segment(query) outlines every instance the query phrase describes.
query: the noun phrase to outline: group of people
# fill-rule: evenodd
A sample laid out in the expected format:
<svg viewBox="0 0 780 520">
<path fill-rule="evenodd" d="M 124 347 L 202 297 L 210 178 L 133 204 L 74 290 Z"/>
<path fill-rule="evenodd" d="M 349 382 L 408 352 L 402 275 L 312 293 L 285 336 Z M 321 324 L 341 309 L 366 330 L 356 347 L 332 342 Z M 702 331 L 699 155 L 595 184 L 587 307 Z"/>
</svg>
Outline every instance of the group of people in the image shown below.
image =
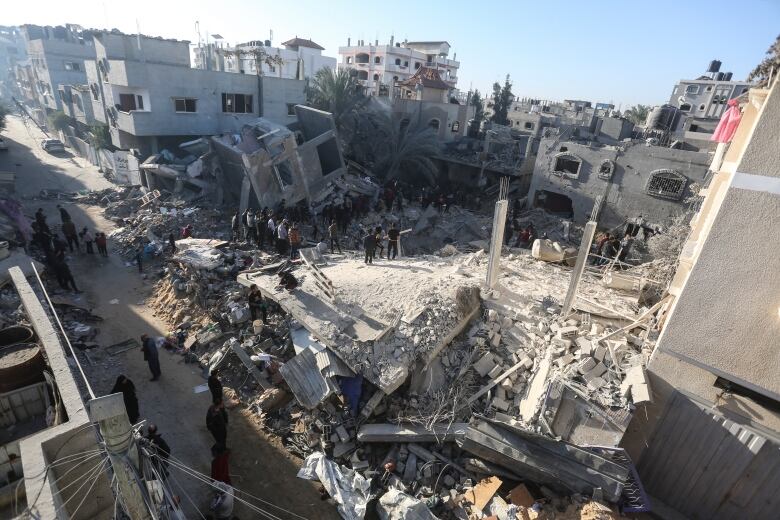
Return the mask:
<svg viewBox="0 0 780 520">
<path fill-rule="evenodd" d="M 595 245 L 595 257 L 593 261 L 594 265 L 604 265 L 613 261 L 625 262 L 634 242 L 634 237 L 627 231 L 622 238 L 607 231 L 597 239 Z"/>
<path fill-rule="evenodd" d="M 75 292 L 81 292 L 78 288 L 66 259 L 66 253 L 80 252 L 82 241 L 84 245 L 85 253 L 90 255 L 95 254 L 95 247 L 98 254 L 104 257 L 108 257 L 107 236 L 101 232 L 92 233 L 86 226 L 79 232 L 69 212 L 62 206 L 58 205 L 61 222 L 61 228 L 62 237 L 49 226 L 46 214 L 42 208 L 37 209 L 32 225 L 32 244 L 42 250 L 47 265 L 54 274 L 62 290 L 71 290 Z"/>
<path fill-rule="evenodd" d="M 365 264 L 372 264 L 376 255 L 376 251 L 379 250 L 379 258 L 383 258 L 385 251 L 385 242 L 387 245 L 387 250 L 386 259 L 395 259 L 398 253 L 399 246 L 400 232 L 393 222 L 386 234 L 381 226 L 378 226 L 374 229 L 367 232 L 363 238 L 363 245 L 365 252 Z"/>
</svg>

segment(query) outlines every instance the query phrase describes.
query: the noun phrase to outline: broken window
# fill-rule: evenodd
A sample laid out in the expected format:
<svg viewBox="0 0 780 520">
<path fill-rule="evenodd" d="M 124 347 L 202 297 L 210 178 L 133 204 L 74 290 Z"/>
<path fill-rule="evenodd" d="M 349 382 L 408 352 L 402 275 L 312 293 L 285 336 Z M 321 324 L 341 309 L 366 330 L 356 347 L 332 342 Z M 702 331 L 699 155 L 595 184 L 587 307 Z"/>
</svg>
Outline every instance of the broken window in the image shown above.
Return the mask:
<svg viewBox="0 0 780 520">
<path fill-rule="evenodd" d="M 347 58 L 346 56 L 346 62 L 347 64 L 351 64 L 352 62 L 352 57 L 348 56 Z"/>
<path fill-rule="evenodd" d="M 120 103 L 117 107 L 120 111 L 125 112 L 129 112 L 137 109 L 136 100 L 135 95 L 131 94 L 119 94 L 119 99 Z"/>
<path fill-rule="evenodd" d="M 65 61 L 64 63 L 64 67 L 66 71 L 79 71 L 81 70 L 80 63 L 78 62 L 69 61 Z"/>
<path fill-rule="evenodd" d="M 322 176 L 327 175 L 338 169 L 342 166 L 338 145 L 335 138 L 332 138 L 317 146 L 317 150 Z"/>
<path fill-rule="evenodd" d="M 687 103 L 682 103 L 680 106 L 680 110 L 684 112 L 687 112 L 691 110 L 691 104 Z"/>
<path fill-rule="evenodd" d="M 580 158 L 572 154 L 566 153 L 559 153 L 555 158 L 553 173 L 572 178 L 577 178 L 579 174 L 582 162 Z"/>
<path fill-rule="evenodd" d="M 686 88 L 686 93 L 689 94 L 698 94 L 699 92 L 699 85 L 688 85 Z"/>
<path fill-rule="evenodd" d="M 600 165 L 598 173 L 598 177 L 603 180 L 610 180 L 614 171 L 614 165 L 613 161 L 609 160 L 604 160 Z"/>
<path fill-rule="evenodd" d="M 273 166 L 276 178 L 281 190 L 284 190 L 285 188 L 293 185 L 293 174 L 291 162 L 287 159 Z"/>
<path fill-rule="evenodd" d="M 192 113 L 196 112 L 196 99 L 192 98 L 174 98 L 175 112 L 183 112 Z"/>
<path fill-rule="evenodd" d="M 459 131 L 460 123 L 459 121 L 455 121 L 452 125 L 452 132 L 454 133 Z"/>
<path fill-rule="evenodd" d="M 524 124 L 524 128 L 528 130 L 533 130 L 535 126 L 536 125 L 532 122 L 525 122 Z"/>
<path fill-rule="evenodd" d="M 396 81 L 397 83 L 399 79 L 398 76 L 393 76 L 393 80 L 394 84 Z"/>
<path fill-rule="evenodd" d="M 253 95 L 222 93 L 222 112 L 229 113 L 253 113 Z"/>
<path fill-rule="evenodd" d="M 409 62 L 408 61 L 404 61 L 403 67 L 407 67 L 409 66 Z"/>
<path fill-rule="evenodd" d="M 360 80 L 368 80 L 368 72 L 365 70 L 359 70 L 361 71 L 357 71 L 357 78 Z"/>
<path fill-rule="evenodd" d="M 295 116 L 295 108 L 296 104 L 294 103 L 287 103 L 287 115 L 290 116 Z"/>
<path fill-rule="evenodd" d="M 364 63 L 369 63 L 369 55 L 365 53 L 360 53 L 355 56 L 355 62 L 359 64 Z"/>
<path fill-rule="evenodd" d="M 646 186 L 646 193 L 655 197 L 671 200 L 681 200 L 687 183 L 687 178 L 675 171 L 670 169 L 659 169 L 652 172 L 651 173 Z"/>
</svg>

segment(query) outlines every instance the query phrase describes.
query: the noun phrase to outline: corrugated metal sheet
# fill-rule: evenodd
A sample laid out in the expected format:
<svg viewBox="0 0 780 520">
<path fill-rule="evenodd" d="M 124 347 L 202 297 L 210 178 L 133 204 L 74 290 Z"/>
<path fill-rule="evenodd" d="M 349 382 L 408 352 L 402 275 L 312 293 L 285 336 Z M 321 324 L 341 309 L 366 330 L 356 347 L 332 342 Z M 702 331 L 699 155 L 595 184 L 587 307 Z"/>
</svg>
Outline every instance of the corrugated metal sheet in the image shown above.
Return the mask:
<svg viewBox="0 0 780 520">
<path fill-rule="evenodd" d="M 333 393 L 338 391 L 338 386 L 334 378 L 335 376 L 354 377 L 354 373 L 336 356 L 328 349 L 316 352 L 312 348 L 307 348 L 284 364 L 279 370 L 300 404 L 307 408 L 312 409 Z"/>
<path fill-rule="evenodd" d="M 639 474 L 646 489 L 650 494 L 689 518 L 696 519 L 713 519 L 779 518 L 780 508 L 780 447 L 755 431 L 715 413 L 681 394 L 677 394 L 670 404 L 638 466 Z"/>
</svg>

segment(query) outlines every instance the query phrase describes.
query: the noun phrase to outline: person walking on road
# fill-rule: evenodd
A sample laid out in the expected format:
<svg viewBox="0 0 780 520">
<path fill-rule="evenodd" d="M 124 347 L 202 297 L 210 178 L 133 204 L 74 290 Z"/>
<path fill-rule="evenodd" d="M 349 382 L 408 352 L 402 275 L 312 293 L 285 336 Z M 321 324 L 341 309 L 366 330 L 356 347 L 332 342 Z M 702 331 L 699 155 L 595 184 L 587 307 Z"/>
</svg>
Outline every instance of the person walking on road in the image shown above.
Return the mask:
<svg viewBox="0 0 780 520">
<path fill-rule="evenodd" d="M 214 368 L 210 373 L 208 380 L 208 387 L 211 393 L 212 397 L 212 402 L 218 399 L 222 399 L 223 395 L 223 386 L 216 373 Z"/>
<path fill-rule="evenodd" d="M 124 375 L 119 375 L 111 391 L 111 394 L 122 392 L 127 415 L 131 425 L 137 423 L 139 418 L 139 407 L 135 387 L 132 381 Z"/>
<path fill-rule="evenodd" d="M 137 263 L 138 268 L 138 272 L 141 273 L 143 272 L 143 247 L 140 246 L 136 248 L 135 255 L 135 259 Z"/>
<path fill-rule="evenodd" d="M 141 336 L 142 347 L 141 348 L 144 355 L 144 360 L 147 361 L 152 377 L 149 381 L 155 381 L 159 380 L 161 373 L 159 359 L 159 355 L 156 343 L 154 339 L 145 334 Z"/>
<path fill-rule="evenodd" d="M 364 263 L 369 264 L 373 264 L 373 260 L 375 252 L 376 244 L 376 233 L 373 231 L 369 231 L 363 238 L 363 244 L 365 251 L 365 259 Z"/>
<path fill-rule="evenodd" d="M 227 413 L 224 407 L 223 398 L 220 396 L 213 399 L 213 404 L 209 407 L 206 418 L 206 424 L 207 428 L 211 433 L 215 440 L 215 446 L 219 448 L 227 448 L 226 444 L 228 417 Z"/>
<path fill-rule="evenodd" d="M 72 289 L 76 294 L 81 292 L 76 286 L 74 279 L 67 263 L 62 259 L 58 260 L 55 260 L 54 269 L 59 284 L 62 289 L 67 290 Z"/>
<path fill-rule="evenodd" d="M 58 203 L 57 207 L 60 213 L 62 223 L 69 222 L 73 221 L 68 211 L 60 205 Z"/>
<path fill-rule="evenodd" d="M 71 221 L 67 221 L 62 223 L 62 231 L 67 241 L 70 252 L 74 252 L 74 245 L 77 252 L 79 251 L 79 243 L 77 231 L 75 224 Z"/>
<path fill-rule="evenodd" d="M 388 238 L 388 249 L 387 254 L 389 259 L 395 259 L 398 253 L 399 245 L 400 233 L 393 222 L 390 229 L 387 234 Z"/>
<path fill-rule="evenodd" d="M 84 241 L 86 249 L 86 254 L 94 254 L 93 244 L 94 238 L 92 234 L 87 227 L 84 227 L 80 234 L 81 239 Z"/>
<path fill-rule="evenodd" d="M 104 257 L 108 257 L 107 248 L 107 238 L 105 234 L 101 232 L 98 232 L 95 237 L 95 241 L 97 248 L 99 254 Z"/>
</svg>

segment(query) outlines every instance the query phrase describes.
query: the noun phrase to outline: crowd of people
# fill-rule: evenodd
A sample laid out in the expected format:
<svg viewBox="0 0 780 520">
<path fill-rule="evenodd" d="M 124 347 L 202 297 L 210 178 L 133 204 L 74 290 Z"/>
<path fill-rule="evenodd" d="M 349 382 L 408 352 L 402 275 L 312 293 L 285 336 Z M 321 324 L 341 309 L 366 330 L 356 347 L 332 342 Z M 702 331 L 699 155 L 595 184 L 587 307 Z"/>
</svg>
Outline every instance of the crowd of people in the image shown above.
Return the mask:
<svg viewBox="0 0 780 520">
<path fill-rule="evenodd" d="M 38 209 L 31 225 L 33 233 L 31 246 L 39 248 L 45 258 L 46 264 L 54 274 L 60 287 L 64 290 L 71 290 L 76 293 L 81 292 L 78 288 L 66 259 L 66 254 L 83 253 L 90 256 L 96 253 L 102 257 L 108 257 L 108 245 L 107 236 L 102 232 L 92 232 L 86 225 L 79 231 L 70 214 L 63 206 L 57 205 L 61 222 L 58 231 L 50 226 L 47 216 L 42 208 Z"/>
</svg>

